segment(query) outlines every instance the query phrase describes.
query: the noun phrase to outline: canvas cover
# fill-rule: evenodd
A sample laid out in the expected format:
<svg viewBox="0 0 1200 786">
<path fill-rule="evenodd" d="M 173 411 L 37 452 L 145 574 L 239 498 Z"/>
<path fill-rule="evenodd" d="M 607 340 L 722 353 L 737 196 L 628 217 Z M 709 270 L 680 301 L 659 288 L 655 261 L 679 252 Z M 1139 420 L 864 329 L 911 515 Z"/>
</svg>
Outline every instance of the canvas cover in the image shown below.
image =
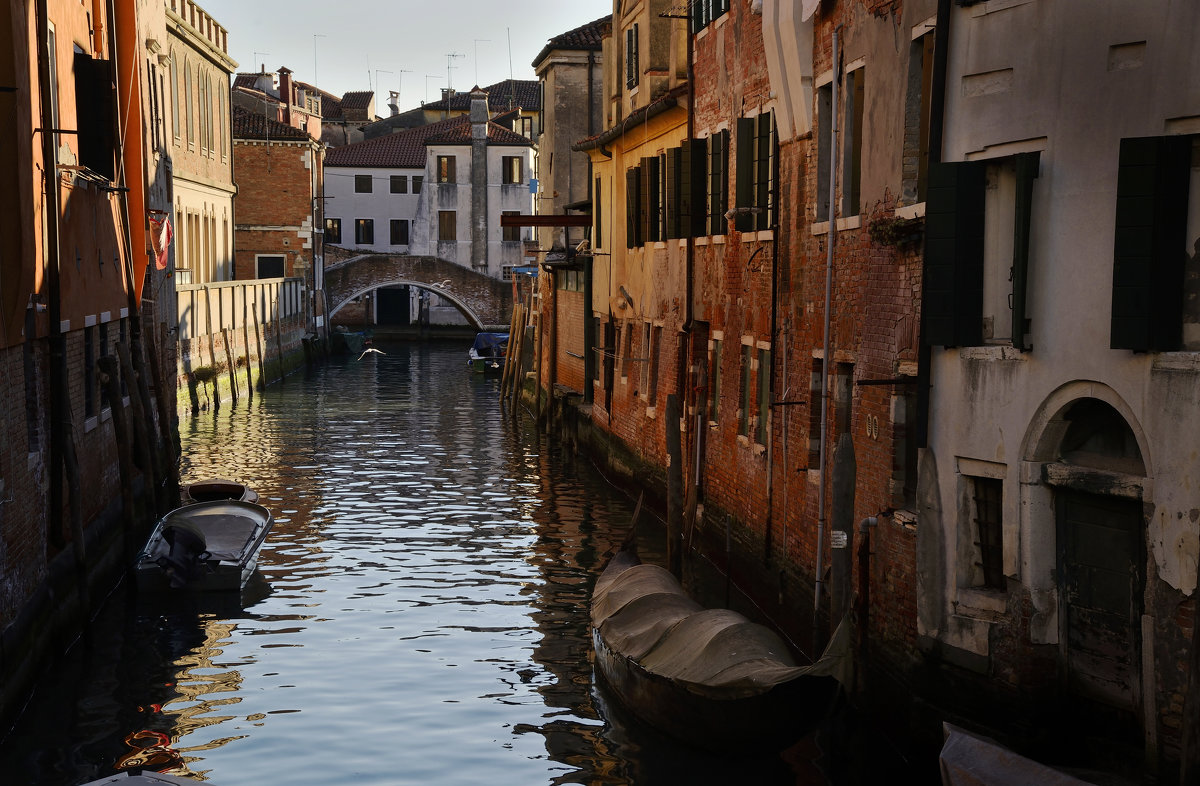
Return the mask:
<svg viewBox="0 0 1200 786">
<path fill-rule="evenodd" d="M 797 665 L 784 641 L 774 631 L 728 609 L 703 609 L 686 595 L 674 576 L 658 565 L 630 564 L 627 558 L 617 557 L 598 581 L 592 604 L 592 622 L 609 648 L 638 662 L 647 671 L 688 685 L 691 690 L 716 697 L 731 698 L 753 695 L 802 676 L 830 676 L 848 685 L 851 666 L 849 624 L 840 625 L 821 660 L 810 666 Z"/>
<path fill-rule="evenodd" d="M 1031 783 L 1040 786 L 1086 786 L 1088 782 L 1021 756 L 990 739 L 972 734 L 949 723 L 943 723 L 945 740 L 939 757 L 943 786 L 1024 786 Z"/>
</svg>

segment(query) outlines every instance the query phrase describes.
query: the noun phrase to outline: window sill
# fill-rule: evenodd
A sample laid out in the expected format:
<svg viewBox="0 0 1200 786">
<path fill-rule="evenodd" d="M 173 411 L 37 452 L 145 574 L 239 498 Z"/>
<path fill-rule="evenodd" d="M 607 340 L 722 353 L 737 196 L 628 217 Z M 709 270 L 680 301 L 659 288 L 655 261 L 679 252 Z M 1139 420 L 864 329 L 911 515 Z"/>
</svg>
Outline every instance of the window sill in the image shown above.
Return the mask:
<svg viewBox="0 0 1200 786">
<path fill-rule="evenodd" d="M 656 419 L 657 415 L 655 406 L 647 406 L 645 410 L 645 414 L 647 418 L 652 419 Z"/>
<path fill-rule="evenodd" d="M 741 237 L 742 243 L 763 242 L 774 241 L 774 234 L 773 230 L 761 230 L 759 231 L 742 233 Z"/>
<path fill-rule="evenodd" d="M 724 245 L 726 242 L 726 235 L 716 235 L 711 238 L 713 245 Z"/>
<path fill-rule="evenodd" d="M 838 231 L 858 229 L 861 227 L 861 215 L 855 215 L 844 218 L 837 219 L 837 227 Z"/>
<path fill-rule="evenodd" d="M 811 232 L 814 236 L 827 234 L 829 231 L 829 223 L 827 219 L 826 221 L 813 222 L 811 225 Z"/>
<path fill-rule="evenodd" d="M 90 433 L 96 429 L 99 423 L 99 418 L 96 416 L 86 417 L 84 424 L 84 433 Z"/>
<path fill-rule="evenodd" d="M 916 204 L 902 206 L 895 209 L 894 214 L 896 218 L 905 219 L 909 220 L 924 217 L 926 202 L 914 203 Z"/>
<path fill-rule="evenodd" d="M 1009 345 L 992 345 L 985 346 L 962 347 L 958 349 L 960 358 L 966 360 L 990 360 L 994 361 L 1021 360 L 1025 359 L 1025 353 Z"/>
<path fill-rule="evenodd" d="M 696 237 L 695 240 L 695 245 L 698 247 L 705 247 L 709 245 L 710 239 L 709 237 Z"/>
<path fill-rule="evenodd" d="M 987 622 L 998 621 L 1006 616 L 1008 604 L 1008 594 L 1000 591 L 977 588 L 959 588 L 957 595 L 955 613 L 960 616 Z"/>
</svg>

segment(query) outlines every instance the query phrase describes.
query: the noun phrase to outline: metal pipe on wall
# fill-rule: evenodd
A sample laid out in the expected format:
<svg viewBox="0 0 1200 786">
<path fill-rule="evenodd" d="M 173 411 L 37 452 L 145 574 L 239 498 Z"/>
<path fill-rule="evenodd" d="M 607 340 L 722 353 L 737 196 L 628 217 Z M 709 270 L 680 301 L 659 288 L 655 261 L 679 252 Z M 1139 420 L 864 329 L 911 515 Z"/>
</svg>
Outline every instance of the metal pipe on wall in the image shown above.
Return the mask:
<svg viewBox="0 0 1200 786">
<path fill-rule="evenodd" d="M 821 380 L 821 419 L 819 457 L 818 520 L 815 549 L 816 557 L 814 587 L 813 629 L 814 651 L 821 651 L 819 635 L 819 617 L 822 585 L 823 557 L 822 549 L 826 516 L 826 493 L 828 438 L 829 368 L 831 357 L 831 310 L 834 252 L 836 233 L 837 135 L 838 91 L 840 77 L 839 24 L 832 33 L 832 56 L 833 76 L 831 90 L 828 208 L 827 257 L 825 285 L 823 350 Z"/>
</svg>

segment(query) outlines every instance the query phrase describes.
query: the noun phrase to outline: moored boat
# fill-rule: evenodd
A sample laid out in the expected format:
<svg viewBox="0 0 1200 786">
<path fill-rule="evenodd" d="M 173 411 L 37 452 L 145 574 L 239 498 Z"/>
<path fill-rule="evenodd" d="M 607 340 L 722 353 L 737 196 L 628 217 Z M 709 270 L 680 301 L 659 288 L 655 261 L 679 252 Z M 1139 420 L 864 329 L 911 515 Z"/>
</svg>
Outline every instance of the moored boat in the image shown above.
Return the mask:
<svg viewBox="0 0 1200 786">
<path fill-rule="evenodd" d="M 797 664 L 785 642 L 772 630 L 728 609 L 704 609 L 685 594 L 675 577 L 659 566 L 640 563 L 635 554 L 623 551 L 614 556 L 597 582 L 592 601 L 591 619 L 596 669 L 621 703 L 641 720 L 682 741 L 714 752 L 735 753 L 744 749 L 782 749 L 816 727 L 831 709 L 841 684 L 850 681 L 849 625 L 841 625 L 820 661 L 806 666 Z"/>
<path fill-rule="evenodd" d="M 152 772 L 129 772 L 122 772 L 83 784 L 85 786 L 190 786 L 197 782 L 193 779 L 189 779 L 164 773 Z"/>
<path fill-rule="evenodd" d="M 261 546 L 273 524 L 273 517 L 269 510 L 257 504 L 236 500 L 218 500 L 185 505 L 167 514 L 157 524 L 135 565 L 137 587 L 144 591 L 238 591 L 245 585 L 256 567 Z"/>
<path fill-rule="evenodd" d="M 183 504 L 223 500 L 237 500 L 253 503 L 257 503 L 259 499 L 259 494 L 247 485 L 233 480 L 218 478 L 211 478 L 198 481 L 184 485 L 181 491 L 181 500 Z"/>
<path fill-rule="evenodd" d="M 508 333 L 481 332 L 476 335 L 473 345 L 468 351 L 468 368 L 475 373 L 495 374 L 503 372 L 506 359 L 509 337 Z"/>
</svg>

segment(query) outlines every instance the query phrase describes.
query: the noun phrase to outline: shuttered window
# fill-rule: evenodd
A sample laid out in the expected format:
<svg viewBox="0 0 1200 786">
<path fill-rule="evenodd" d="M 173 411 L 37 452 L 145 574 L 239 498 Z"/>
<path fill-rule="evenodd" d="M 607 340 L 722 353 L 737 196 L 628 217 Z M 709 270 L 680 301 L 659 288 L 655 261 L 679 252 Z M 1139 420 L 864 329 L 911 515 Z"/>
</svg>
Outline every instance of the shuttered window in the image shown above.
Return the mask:
<svg viewBox="0 0 1200 786">
<path fill-rule="evenodd" d="M 929 345 L 946 346 L 969 346 L 982 344 L 982 310 L 986 168 L 984 162 L 931 163 L 926 208 L 923 310 L 924 338 Z"/>
<path fill-rule="evenodd" d="M 708 235 L 725 235 L 727 223 L 724 216 L 727 210 L 728 198 L 728 169 L 727 165 L 729 130 L 723 130 L 712 135 L 708 141 L 708 191 L 707 195 Z"/>
<path fill-rule="evenodd" d="M 770 229 L 774 224 L 776 205 L 776 143 L 773 113 L 765 113 L 752 118 L 740 118 L 737 122 L 737 137 L 735 203 L 738 209 L 734 228 L 742 232 Z"/>
<path fill-rule="evenodd" d="M 642 224 L 640 207 L 641 197 L 640 167 L 633 167 L 626 170 L 626 248 L 633 248 L 641 245 L 640 233 Z"/>
<path fill-rule="evenodd" d="M 639 168 L 639 205 L 640 237 L 641 242 L 654 242 L 662 239 L 659 231 L 661 222 L 659 212 L 660 199 L 659 186 L 659 159 L 655 157 L 641 158 L 641 164 Z"/>
<path fill-rule="evenodd" d="M 1180 349 L 1182 332 L 1184 266 L 1188 249 L 1186 236 L 1192 136 L 1168 136 L 1123 139 L 1120 146 L 1117 193 L 1110 344 L 1111 348 L 1138 351 L 1167 351 Z"/>
<path fill-rule="evenodd" d="M 626 30 L 625 43 L 626 85 L 627 89 L 632 89 L 638 85 L 640 80 L 639 55 L 639 25 L 636 23 Z"/>
</svg>

